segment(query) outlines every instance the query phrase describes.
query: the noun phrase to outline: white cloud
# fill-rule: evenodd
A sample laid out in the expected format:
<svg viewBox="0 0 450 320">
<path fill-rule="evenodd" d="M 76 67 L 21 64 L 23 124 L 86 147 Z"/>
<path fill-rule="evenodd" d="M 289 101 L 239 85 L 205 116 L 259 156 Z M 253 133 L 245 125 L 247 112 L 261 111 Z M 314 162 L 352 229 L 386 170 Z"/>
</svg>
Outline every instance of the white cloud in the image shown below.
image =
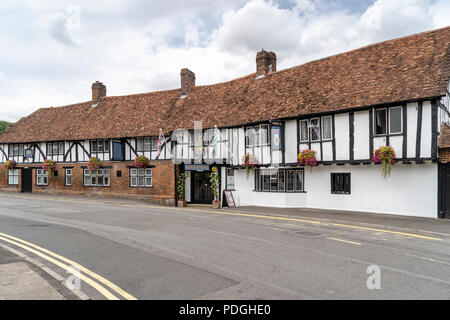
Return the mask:
<svg viewBox="0 0 450 320">
<path fill-rule="evenodd" d="M 166 2 L 137 0 L 123 1 L 101 0 L 92 5 L 92 1 L 82 0 L 77 2 L 78 7 L 71 6 L 70 1 L 41 0 L 38 6 L 32 1 L 2 0 L 0 41 L 5 49 L 0 52 L 0 119 L 15 121 L 41 107 L 56 106 L 90 100 L 90 84 L 98 79 L 107 85 L 108 95 L 119 95 L 180 87 L 179 68 L 187 67 L 194 71 L 199 85 L 224 81 L 255 72 L 255 53 L 263 48 L 277 53 L 279 70 L 288 67 L 376 42 L 449 25 L 450 2 L 443 0 L 376 0 L 363 12 L 334 4 L 329 6 L 327 0 L 291 0 L 289 6 L 282 6 L 274 0 L 244 0 L 222 1 L 212 5 L 209 0 L 175 1 Z M 76 16 L 79 8 L 80 19 Z"/>
</svg>

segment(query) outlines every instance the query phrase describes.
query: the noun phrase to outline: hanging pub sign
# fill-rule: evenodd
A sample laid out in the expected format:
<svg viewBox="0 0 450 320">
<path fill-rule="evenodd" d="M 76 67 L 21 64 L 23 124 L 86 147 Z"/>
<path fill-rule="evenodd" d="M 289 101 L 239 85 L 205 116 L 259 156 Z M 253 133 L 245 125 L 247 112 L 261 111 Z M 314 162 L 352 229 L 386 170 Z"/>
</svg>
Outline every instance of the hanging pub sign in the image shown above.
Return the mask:
<svg viewBox="0 0 450 320">
<path fill-rule="evenodd" d="M 272 148 L 273 151 L 278 151 L 282 150 L 281 133 L 281 126 L 277 125 L 272 125 L 271 130 Z"/>
<path fill-rule="evenodd" d="M 31 149 L 25 149 L 24 152 L 25 158 L 33 158 L 33 150 Z"/>
</svg>

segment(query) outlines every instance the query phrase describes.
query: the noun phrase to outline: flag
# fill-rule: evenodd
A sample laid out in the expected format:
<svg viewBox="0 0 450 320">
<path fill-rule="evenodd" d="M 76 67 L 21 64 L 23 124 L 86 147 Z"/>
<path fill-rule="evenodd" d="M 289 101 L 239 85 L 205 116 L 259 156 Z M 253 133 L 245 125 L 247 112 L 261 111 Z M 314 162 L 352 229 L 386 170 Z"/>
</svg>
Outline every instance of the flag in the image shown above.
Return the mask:
<svg viewBox="0 0 450 320">
<path fill-rule="evenodd" d="M 156 158 L 158 158 L 163 148 L 163 146 L 166 142 L 166 141 L 163 134 L 162 129 L 160 129 L 157 148 L 157 153 Z"/>
<path fill-rule="evenodd" d="M 213 147 L 213 156 L 215 157 L 217 152 L 216 151 L 216 147 L 217 143 L 220 139 L 220 132 L 216 125 L 214 128 L 213 138 L 211 142 L 211 143 Z"/>
</svg>

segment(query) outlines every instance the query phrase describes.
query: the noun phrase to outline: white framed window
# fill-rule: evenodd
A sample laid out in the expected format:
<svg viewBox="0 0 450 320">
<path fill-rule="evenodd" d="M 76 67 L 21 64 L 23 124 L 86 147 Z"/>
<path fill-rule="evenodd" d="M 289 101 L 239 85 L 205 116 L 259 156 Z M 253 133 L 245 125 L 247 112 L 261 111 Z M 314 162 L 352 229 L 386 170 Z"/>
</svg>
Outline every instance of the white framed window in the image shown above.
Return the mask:
<svg viewBox="0 0 450 320">
<path fill-rule="evenodd" d="M 245 143 L 246 147 L 253 147 L 254 145 L 255 135 L 255 131 L 253 127 L 247 127 L 245 131 Z"/>
<path fill-rule="evenodd" d="M 130 186 L 133 187 L 152 187 L 152 168 L 130 168 Z"/>
<path fill-rule="evenodd" d="M 19 183 L 19 169 L 9 169 L 8 172 L 8 184 L 11 185 L 18 185 Z"/>
<path fill-rule="evenodd" d="M 67 186 L 71 186 L 72 184 L 72 170 L 74 170 L 70 168 L 66 168 L 65 171 L 65 185 Z"/>
<path fill-rule="evenodd" d="M 250 147 L 265 146 L 269 145 L 269 125 L 267 124 L 263 124 L 253 127 L 247 127 L 245 130 L 245 137 L 246 147 Z"/>
<path fill-rule="evenodd" d="M 389 133 L 392 134 L 397 134 L 402 133 L 402 127 L 403 123 L 402 114 L 402 106 L 397 106 L 399 107 L 395 107 L 389 108 Z"/>
<path fill-rule="evenodd" d="M 48 184 L 48 175 L 46 170 L 41 169 L 37 169 L 36 172 L 36 185 L 41 186 L 47 186 Z"/>
<path fill-rule="evenodd" d="M 84 169 L 84 186 L 90 186 L 105 187 L 110 186 L 110 169 L 100 169 L 96 170 Z"/>
<path fill-rule="evenodd" d="M 12 157 L 15 156 L 23 156 L 24 154 L 24 145 L 22 144 L 12 144 L 8 146 L 8 156 Z"/>
<path fill-rule="evenodd" d="M 309 139 L 308 120 L 300 120 L 300 142 L 308 142 L 309 140 Z"/>
<path fill-rule="evenodd" d="M 322 132 L 322 140 L 330 140 L 333 138 L 332 135 L 332 118 L 331 116 L 321 117 L 322 126 L 321 124 Z"/>
<path fill-rule="evenodd" d="M 320 141 L 320 118 L 312 118 L 314 119 L 310 119 L 309 127 L 310 131 L 310 135 L 311 141 Z"/>
<path fill-rule="evenodd" d="M 265 146 L 269 145 L 269 125 L 267 124 L 263 124 L 259 126 L 261 127 L 260 131 L 260 144 L 261 146 Z"/>
</svg>

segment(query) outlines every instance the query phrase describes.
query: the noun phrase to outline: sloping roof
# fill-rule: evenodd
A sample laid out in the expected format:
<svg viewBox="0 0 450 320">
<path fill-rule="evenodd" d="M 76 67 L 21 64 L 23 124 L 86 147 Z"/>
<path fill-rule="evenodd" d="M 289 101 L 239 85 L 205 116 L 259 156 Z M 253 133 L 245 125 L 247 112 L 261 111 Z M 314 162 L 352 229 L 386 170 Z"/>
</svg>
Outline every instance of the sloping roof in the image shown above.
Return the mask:
<svg viewBox="0 0 450 320">
<path fill-rule="evenodd" d="M 440 135 L 439 140 L 438 146 L 443 149 L 446 148 L 450 148 L 450 126 L 445 124 L 444 123 L 441 127 Z"/>
<path fill-rule="evenodd" d="M 187 98 L 180 98 L 180 89 L 125 96 L 103 98 L 97 107 L 91 108 L 91 101 L 62 107 L 40 109 L 15 124 L 0 137 L 0 142 L 24 142 L 141 136 L 158 134 L 160 127 L 166 133 L 178 128 L 192 129 L 194 120 L 202 120 L 204 128 L 216 126 L 223 127 L 308 114 L 348 109 L 399 101 L 405 101 L 444 95 L 450 74 L 450 27 L 444 28 L 375 44 L 273 73 L 257 80 L 254 73 L 228 82 L 191 88 Z"/>
</svg>

